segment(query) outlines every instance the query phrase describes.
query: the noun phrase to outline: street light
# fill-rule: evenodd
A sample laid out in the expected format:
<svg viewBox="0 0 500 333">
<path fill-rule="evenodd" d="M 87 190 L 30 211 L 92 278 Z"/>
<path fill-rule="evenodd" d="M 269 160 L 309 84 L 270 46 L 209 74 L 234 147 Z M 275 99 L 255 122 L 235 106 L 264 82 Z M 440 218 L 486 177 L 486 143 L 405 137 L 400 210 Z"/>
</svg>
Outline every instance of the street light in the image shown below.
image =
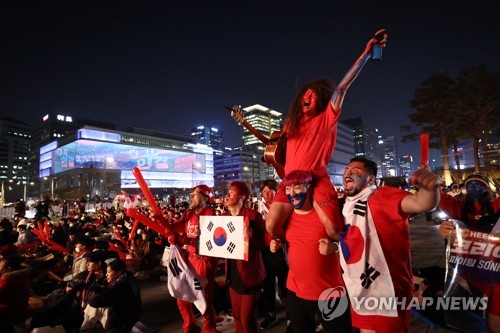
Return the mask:
<svg viewBox="0 0 500 333">
<path fill-rule="evenodd" d="M 51 200 L 54 200 L 54 194 L 55 184 L 56 186 L 55 182 L 57 179 L 57 177 L 52 177 L 51 180 Z"/>
<path fill-rule="evenodd" d="M 6 179 L 2 179 L 1 188 L 1 199 L 0 199 L 1 205 L 2 207 L 5 203 L 5 188 L 4 184 Z M 8 182 L 12 183 L 12 180 L 8 180 Z"/>
<path fill-rule="evenodd" d="M 5 202 L 4 198 L 5 194 L 4 189 L 4 184 L 5 180 L 3 179 L 2 178 L 1 187 L 1 203 L 0 201 L 2 208 Z"/>
</svg>

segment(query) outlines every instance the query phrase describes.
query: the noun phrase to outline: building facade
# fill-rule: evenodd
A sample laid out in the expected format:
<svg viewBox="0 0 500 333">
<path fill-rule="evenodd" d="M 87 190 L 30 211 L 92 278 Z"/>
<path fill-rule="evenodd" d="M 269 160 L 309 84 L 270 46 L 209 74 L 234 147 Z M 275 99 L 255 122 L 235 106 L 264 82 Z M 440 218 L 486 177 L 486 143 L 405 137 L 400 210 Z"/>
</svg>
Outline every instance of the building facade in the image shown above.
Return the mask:
<svg viewBox="0 0 500 333">
<path fill-rule="evenodd" d="M 224 147 L 223 136 L 223 132 L 216 128 L 203 125 L 201 125 L 194 128 L 192 128 L 190 136 L 197 143 L 203 144 L 212 147 L 213 150 L 222 153 Z"/>
<path fill-rule="evenodd" d="M 28 176 L 28 168 L 30 149 L 30 126 L 27 124 L 9 117 L 0 118 L 0 170 L 1 192 L 1 204 L 5 203 L 14 202 L 22 198 L 26 201 L 26 190 L 29 185 Z"/>
<path fill-rule="evenodd" d="M 241 181 L 247 184 L 252 193 L 255 193 L 258 189 L 260 182 L 266 179 L 265 169 L 261 160 L 260 154 L 239 149 L 226 149 L 222 155 L 215 156 L 214 165 L 215 172 L 214 177 L 214 189 L 218 195 L 223 195 L 225 192 L 227 184 L 232 181 Z"/>
<path fill-rule="evenodd" d="M 138 183 L 132 171 L 135 167 L 139 168 L 148 186 L 153 193 L 174 193 L 179 190 L 185 194 L 193 187 L 202 183 L 213 187 L 214 179 L 213 150 L 208 146 L 194 143 L 189 139 L 174 135 L 170 139 L 168 134 L 155 132 L 157 136 L 140 134 L 136 132 L 153 134 L 141 128 L 128 132 L 123 132 L 87 126 L 85 126 L 62 138 L 40 148 L 40 156 L 39 173 L 42 193 L 53 198 L 76 199 L 84 198 L 88 200 L 113 198 L 123 189 L 127 191 L 140 192 Z"/>
<path fill-rule="evenodd" d="M 116 124 L 112 123 L 60 114 L 50 113 L 44 116 L 41 123 L 36 124 L 32 131 L 31 142 L 31 148 L 29 156 L 28 182 L 35 184 L 29 187 L 29 196 L 36 197 L 42 196 L 39 190 L 41 188 L 42 184 L 39 177 L 40 153 L 40 148 L 56 140 L 62 139 L 69 134 L 84 126 L 93 126 L 106 129 L 116 130 Z"/>
<path fill-rule="evenodd" d="M 354 143 L 354 150 L 355 156 L 362 157 L 372 160 L 380 166 L 381 162 L 379 146 L 378 130 L 361 117 L 357 117 L 341 121 L 341 123 L 347 125 L 352 128 L 352 132 Z M 377 177 L 381 177 L 381 172 L 380 168 L 379 168 Z"/>
<path fill-rule="evenodd" d="M 394 177 L 401 176 L 401 171 L 399 167 L 398 150 L 397 146 L 397 142 L 395 136 L 380 137 L 379 143 L 383 154 L 381 167 L 382 177 Z"/>
<path fill-rule="evenodd" d="M 400 164 L 401 176 L 405 177 L 409 179 L 414 170 L 414 167 L 413 156 L 409 154 L 401 156 L 399 164 Z"/>
<path fill-rule="evenodd" d="M 340 187 L 343 183 L 343 174 L 351 158 L 355 156 L 353 135 L 352 134 L 352 128 L 345 124 L 339 122 L 337 129 L 337 136 L 336 145 L 333 153 L 328 165 L 328 171 L 331 180 L 335 187 Z"/>
</svg>

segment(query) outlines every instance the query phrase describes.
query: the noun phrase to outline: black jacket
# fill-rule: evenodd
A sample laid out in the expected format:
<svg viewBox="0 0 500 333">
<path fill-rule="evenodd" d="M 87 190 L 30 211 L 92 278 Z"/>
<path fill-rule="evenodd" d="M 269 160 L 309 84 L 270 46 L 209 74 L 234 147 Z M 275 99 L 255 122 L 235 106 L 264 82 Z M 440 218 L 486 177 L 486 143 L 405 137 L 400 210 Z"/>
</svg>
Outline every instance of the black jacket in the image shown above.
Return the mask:
<svg viewBox="0 0 500 333">
<path fill-rule="evenodd" d="M 88 293 L 88 304 L 95 308 L 102 307 L 109 307 L 109 314 L 105 329 L 106 332 L 130 332 L 135 323 L 139 320 L 141 314 L 142 302 L 139 288 L 133 277 L 129 272 L 125 273 L 106 287 L 92 286 Z"/>
</svg>

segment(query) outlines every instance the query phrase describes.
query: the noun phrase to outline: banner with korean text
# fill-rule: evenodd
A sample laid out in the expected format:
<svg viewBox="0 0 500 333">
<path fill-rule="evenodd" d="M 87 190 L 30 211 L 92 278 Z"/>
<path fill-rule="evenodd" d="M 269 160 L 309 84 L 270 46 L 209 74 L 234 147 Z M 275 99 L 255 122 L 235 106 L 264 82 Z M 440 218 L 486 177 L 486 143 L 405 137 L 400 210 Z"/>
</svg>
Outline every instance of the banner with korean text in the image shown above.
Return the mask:
<svg viewBox="0 0 500 333">
<path fill-rule="evenodd" d="M 486 321 L 489 311 L 488 307 L 498 307 L 499 300 L 497 296 L 500 280 L 500 221 L 492 227 L 486 228 L 475 221 L 464 221 L 453 220 L 455 227 L 455 232 L 450 233 L 447 243 L 447 254 L 445 288 L 444 298 L 468 300 L 467 306 L 460 310 L 444 311 L 444 318 L 447 325 L 465 332 L 475 333 L 480 332 L 487 332 Z M 486 308 L 480 304 L 487 305 Z"/>
<path fill-rule="evenodd" d="M 449 267 L 457 270 L 457 273 L 466 277 L 474 277 L 474 279 L 485 283 L 496 284 L 500 283 L 500 235 L 494 228 L 491 232 L 477 231 L 456 220 L 456 237 L 448 242 L 448 254 L 447 259 Z"/>
</svg>

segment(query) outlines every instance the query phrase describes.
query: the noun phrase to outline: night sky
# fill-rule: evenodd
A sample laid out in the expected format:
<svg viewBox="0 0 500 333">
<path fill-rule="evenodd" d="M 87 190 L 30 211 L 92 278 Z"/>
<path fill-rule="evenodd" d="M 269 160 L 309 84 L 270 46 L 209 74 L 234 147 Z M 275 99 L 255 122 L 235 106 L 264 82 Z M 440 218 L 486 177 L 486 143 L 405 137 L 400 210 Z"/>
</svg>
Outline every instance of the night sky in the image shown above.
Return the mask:
<svg viewBox="0 0 500 333">
<path fill-rule="evenodd" d="M 185 135 L 196 125 L 205 124 L 223 129 L 226 146 L 239 145 L 240 128 L 224 109 L 225 105 L 258 103 L 286 113 L 298 86 L 318 76 L 325 76 L 337 83 L 362 51 L 370 36 L 379 28 L 386 28 L 390 34 L 382 62 L 369 62 L 346 95 L 341 119 L 363 116 L 383 134 L 400 136 L 400 125 L 409 123 L 408 115 L 415 110 L 408 107 L 415 89 L 434 72 L 446 71 L 455 78 L 462 69 L 483 64 L 490 72 L 499 70 L 500 50 L 499 5 L 494 1 L 457 2 L 443 1 L 354 2 L 324 1 L 186 1 L 62 1 L 3 1 L 0 7 L 0 113 L 31 123 L 38 122 L 48 112 L 115 122 L 121 130 L 133 125 Z M 416 144 L 400 145 L 400 153 L 420 153 Z M 439 151 L 431 151 L 431 157 L 439 158 Z"/>
</svg>

